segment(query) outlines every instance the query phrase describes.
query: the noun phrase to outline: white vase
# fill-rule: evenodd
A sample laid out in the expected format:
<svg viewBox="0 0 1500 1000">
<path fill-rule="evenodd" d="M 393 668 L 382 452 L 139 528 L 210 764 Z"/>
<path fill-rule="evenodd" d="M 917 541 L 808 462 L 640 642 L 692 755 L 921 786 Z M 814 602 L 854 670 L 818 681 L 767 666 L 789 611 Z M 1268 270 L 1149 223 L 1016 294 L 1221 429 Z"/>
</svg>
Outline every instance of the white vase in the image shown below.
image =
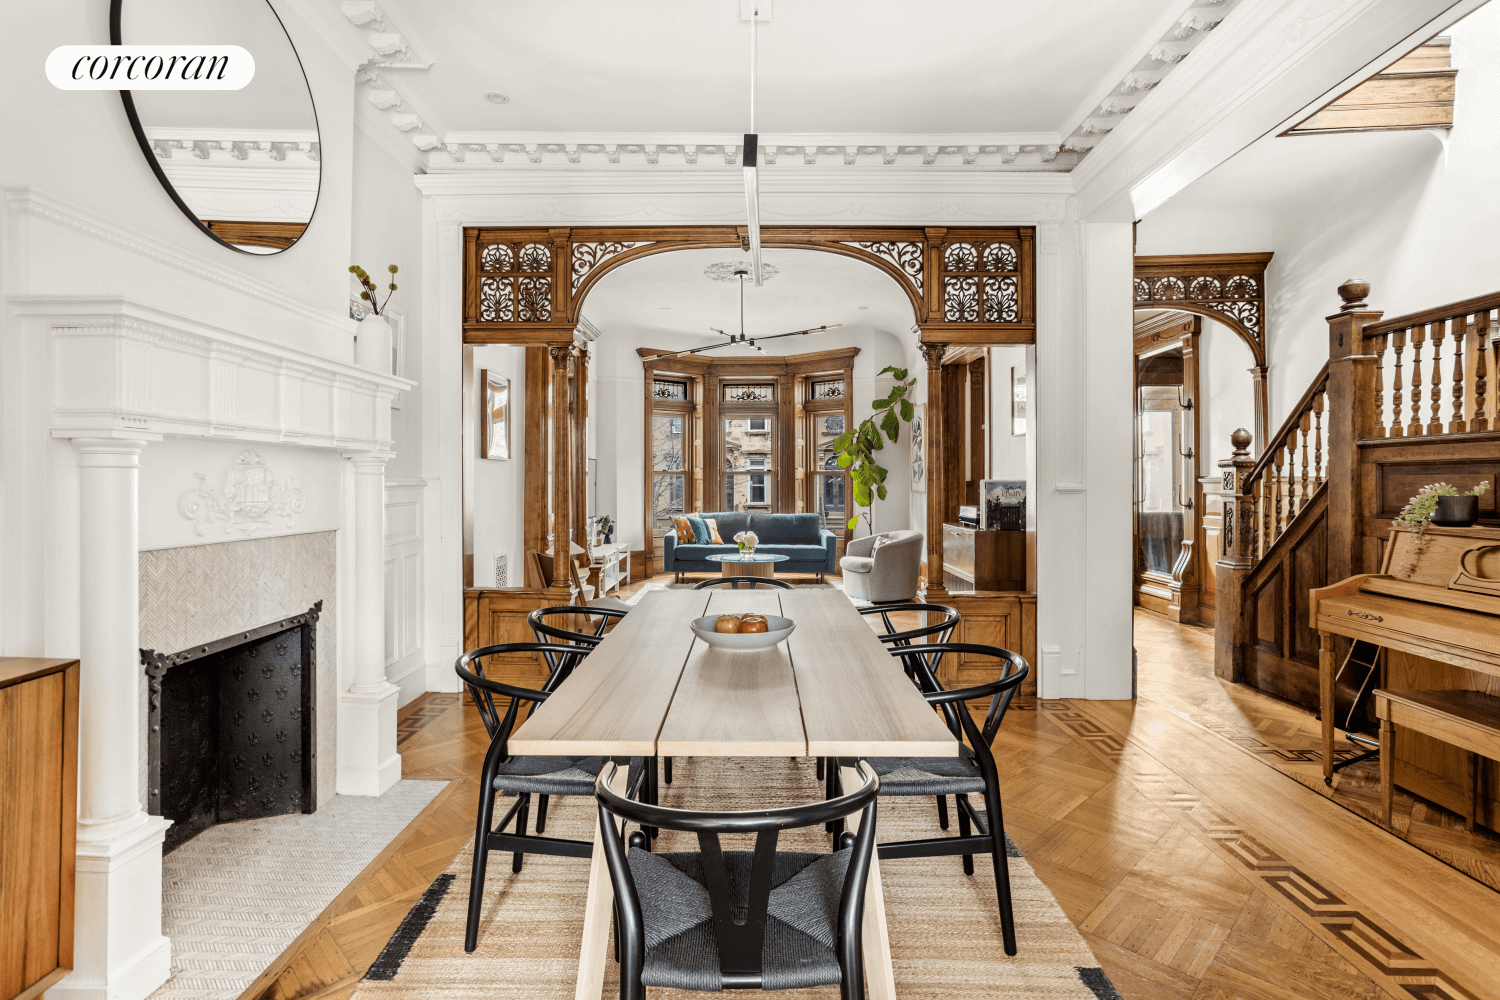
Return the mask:
<svg viewBox="0 0 1500 1000">
<path fill-rule="evenodd" d="M 392 374 L 392 332 L 389 322 L 382 316 L 375 314 L 369 314 L 358 324 L 355 352 L 355 361 L 357 365 L 387 374 Z"/>
</svg>

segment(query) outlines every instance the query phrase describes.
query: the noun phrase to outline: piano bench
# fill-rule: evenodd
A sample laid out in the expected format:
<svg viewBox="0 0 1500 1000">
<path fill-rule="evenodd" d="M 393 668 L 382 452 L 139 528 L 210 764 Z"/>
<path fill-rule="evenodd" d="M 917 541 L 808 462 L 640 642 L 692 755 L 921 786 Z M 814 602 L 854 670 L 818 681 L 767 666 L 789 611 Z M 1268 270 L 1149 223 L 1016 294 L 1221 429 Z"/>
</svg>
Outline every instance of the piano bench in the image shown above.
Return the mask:
<svg viewBox="0 0 1500 1000">
<path fill-rule="evenodd" d="M 1380 721 L 1380 746 L 1381 814 L 1383 823 L 1388 829 L 1391 825 L 1395 756 L 1394 727 L 1402 726 L 1466 750 L 1468 757 L 1468 773 L 1465 791 L 1466 827 L 1472 832 L 1477 806 L 1479 771 L 1478 756 L 1500 761 L 1500 697 L 1467 690 L 1378 690 L 1374 692 L 1375 713 Z"/>
</svg>

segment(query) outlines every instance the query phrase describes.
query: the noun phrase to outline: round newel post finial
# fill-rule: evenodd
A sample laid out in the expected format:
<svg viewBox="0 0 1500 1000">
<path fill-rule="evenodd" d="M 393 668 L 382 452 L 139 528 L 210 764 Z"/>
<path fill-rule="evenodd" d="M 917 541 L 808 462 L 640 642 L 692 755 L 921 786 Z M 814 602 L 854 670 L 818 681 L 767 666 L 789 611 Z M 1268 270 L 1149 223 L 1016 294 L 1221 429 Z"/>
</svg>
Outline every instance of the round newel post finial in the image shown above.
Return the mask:
<svg viewBox="0 0 1500 1000">
<path fill-rule="evenodd" d="M 1252 437 L 1251 433 L 1244 428 L 1240 428 L 1231 433 L 1231 443 L 1234 448 L 1233 454 L 1236 458 L 1248 455 Z"/>
<path fill-rule="evenodd" d="M 1343 301 L 1342 311 L 1349 312 L 1367 305 L 1365 300 L 1369 293 L 1371 286 L 1367 280 L 1351 278 L 1339 286 L 1337 290 Z"/>
</svg>

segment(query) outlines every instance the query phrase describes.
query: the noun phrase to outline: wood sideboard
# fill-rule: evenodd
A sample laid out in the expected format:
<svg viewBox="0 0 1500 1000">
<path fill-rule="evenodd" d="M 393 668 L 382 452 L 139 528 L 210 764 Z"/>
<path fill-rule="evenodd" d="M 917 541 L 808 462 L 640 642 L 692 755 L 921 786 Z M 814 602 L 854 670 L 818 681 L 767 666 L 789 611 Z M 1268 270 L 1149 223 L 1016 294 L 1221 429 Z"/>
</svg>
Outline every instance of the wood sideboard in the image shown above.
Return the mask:
<svg viewBox="0 0 1500 1000">
<path fill-rule="evenodd" d="M 0 657 L 0 1000 L 31 1000 L 61 979 L 72 969 L 76 839 L 79 660 Z"/>
</svg>

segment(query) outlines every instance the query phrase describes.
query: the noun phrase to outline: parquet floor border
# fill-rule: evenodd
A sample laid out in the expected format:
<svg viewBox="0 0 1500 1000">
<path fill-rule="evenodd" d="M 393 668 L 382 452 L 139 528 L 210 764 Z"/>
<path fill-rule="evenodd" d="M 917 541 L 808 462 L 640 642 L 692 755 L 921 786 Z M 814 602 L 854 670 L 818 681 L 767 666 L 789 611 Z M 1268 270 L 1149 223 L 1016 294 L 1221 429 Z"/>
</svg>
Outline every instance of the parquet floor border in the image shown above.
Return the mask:
<svg viewBox="0 0 1500 1000">
<path fill-rule="evenodd" d="M 1495 995 L 1436 962 L 1388 921 L 1370 911 L 1284 856 L 1264 834 L 1254 833 L 1226 814 L 1214 800 L 1168 767 L 1164 772 L 1152 769 L 1128 775 L 1149 799 L 1180 817 L 1189 830 L 1300 919 L 1339 953 L 1376 981 L 1417 1000 L 1478 1000 Z M 1131 757 L 1128 737 L 1112 731 L 1093 717 L 1092 706 L 1063 702 L 1039 702 L 1039 709 L 1099 755 L 1129 773 L 1142 763 L 1164 766 L 1149 750 Z M 1500 917 L 1500 897 L 1496 898 L 1496 914 Z"/>
</svg>

